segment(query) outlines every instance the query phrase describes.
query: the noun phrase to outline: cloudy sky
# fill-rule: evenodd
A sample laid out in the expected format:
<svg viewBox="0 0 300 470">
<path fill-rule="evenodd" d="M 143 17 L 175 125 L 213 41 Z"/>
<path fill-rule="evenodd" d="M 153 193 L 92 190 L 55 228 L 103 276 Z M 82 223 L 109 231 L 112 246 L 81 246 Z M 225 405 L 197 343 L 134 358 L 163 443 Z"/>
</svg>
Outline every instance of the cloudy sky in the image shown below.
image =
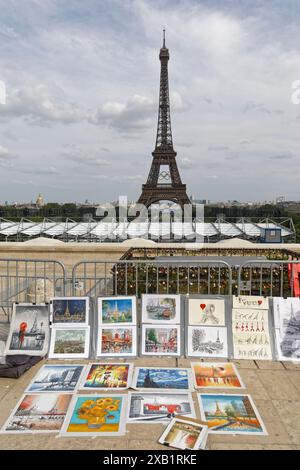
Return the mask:
<svg viewBox="0 0 300 470">
<path fill-rule="evenodd" d="M 5 81 L 7 94 L 6 104 L 0 104 L 0 201 L 31 201 L 40 191 L 47 201 L 103 201 L 115 199 L 121 194 L 136 200 L 149 172 L 155 140 L 159 78 L 158 52 L 162 41 L 162 27 L 166 26 L 170 60 L 169 66 L 173 138 L 182 179 L 187 184 L 188 194 L 212 200 L 270 200 L 282 195 L 289 199 L 299 199 L 300 106 L 291 103 L 292 82 L 300 79 L 300 4 L 297 0 L 121 0 L 0 0 L 0 80 Z"/>
</svg>

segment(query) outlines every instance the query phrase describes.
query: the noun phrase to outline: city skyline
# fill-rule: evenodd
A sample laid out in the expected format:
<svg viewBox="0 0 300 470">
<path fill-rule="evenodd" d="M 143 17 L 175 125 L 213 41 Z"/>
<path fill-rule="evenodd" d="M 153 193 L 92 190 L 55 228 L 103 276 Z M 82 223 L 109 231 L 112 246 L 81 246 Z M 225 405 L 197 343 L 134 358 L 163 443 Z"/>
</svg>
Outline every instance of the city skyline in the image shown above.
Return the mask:
<svg viewBox="0 0 300 470">
<path fill-rule="evenodd" d="M 0 104 L 0 200 L 30 200 L 41 191 L 47 201 L 93 200 L 110 201 L 125 193 L 129 199 L 136 200 L 147 177 L 155 142 L 158 100 L 159 74 L 158 54 L 162 41 L 162 27 L 166 27 L 166 40 L 170 53 L 169 76 L 173 136 L 179 170 L 190 194 L 213 200 L 251 200 L 255 188 L 255 199 L 270 200 L 283 193 L 289 199 L 297 199 L 296 186 L 297 174 L 290 169 L 298 164 L 300 107 L 291 103 L 292 83 L 300 77 L 300 51 L 296 34 L 300 8 L 289 0 L 283 5 L 277 0 L 269 7 L 262 1 L 244 1 L 242 7 L 234 2 L 184 0 L 180 1 L 163 0 L 154 2 L 147 0 L 100 2 L 92 0 L 62 4 L 55 0 L 28 0 L 20 5 L 16 14 L 14 0 L 0 1 L 1 12 L 0 35 L 0 78 L 6 85 L 6 104 Z"/>
</svg>

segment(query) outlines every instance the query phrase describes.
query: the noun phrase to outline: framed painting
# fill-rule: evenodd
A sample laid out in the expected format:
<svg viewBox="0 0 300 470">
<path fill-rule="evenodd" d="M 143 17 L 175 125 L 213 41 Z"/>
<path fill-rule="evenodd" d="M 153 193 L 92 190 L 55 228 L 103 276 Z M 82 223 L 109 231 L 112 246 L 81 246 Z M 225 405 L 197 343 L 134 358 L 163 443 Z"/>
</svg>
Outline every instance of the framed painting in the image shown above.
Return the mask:
<svg viewBox="0 0 300 470">
<path fill-rule="evenodd" d="M 165 324 L 180 324 L 180 295 L 164 294 L 142 294 L 142 323 Z"/>
<path fill-rule="evenodd" d="M 51 338 L 49 354 L 49 358 L 71 359 L 78 358 L 88 358 L 89 356 L 90 331 L 90 327 L 81 327 L 75 326 L 69 327 L 67 326 L 63 327 L 52 327 L 51 332 Z"/>
<path fill-rule="evenodd" d="M 119 297 L 102 297 L 98 298 L 98 323 L 103 326 L 108 325 L 116 324 L 127 325 L 136 325 L 136 296 L 121 296 Z"/>
<path fill-rule="evenodd" d="M 84 365 L 72 364 L 44 364 L 37 373 L 32 381 L 27 388 L 26 392 L 42 393 L 57 392 L 55 393 L 72 392 L 78 389 L 82 373 L 85 367 Z"/>
<path fill-rule="evenodd" d="M 89 325 L 89 297 L 54 297 L 50 305 L 52 318 L 52 322 L 56 325 L 76 324 L 83 325 Z"/>
<path fill-rule="evenodd" d="M 100 357 L 104 356 L 109 357 L 136 356 L 136 326 L 106 326 L 99 328 L 98 336 L 97 349 L 97 356 Z"/>
<path fill-rule="evenodd" d="M 142 355 L 153 355 L 176 356 L 180 356 L 181 349 L 180 344 L 180 326 L 176 325 L 142 325 Z"/>
<path fill-rule="evenodd" d="M 268 435 L 267 431 L 250 395 L 224 394 L 198 394 L 198 397 L 201 419 L 208 422 L 209 428 L 209 433 L 222 434 L 246 434 L 254 436 L 257 435 Z"/>
<path fill-rule="evenodd" d="M 227 327 L 211 327 L 189 326 L 188 329 L 188 356 L 201 357 L 228 357 L 227 329 Z"/>
<path fill-rule="evenodd" d="M 131 385 L 133 370 L 133 364 L 129 363 L 93 363 L 87 365 L 84 372 L 82 381 L 80 385 L 80 389 L 85 390 L 127 390 Z"/>
<path fill-rule="evenodd" d="M 222 299 L 191 299 L 191 297 L 188 301 L 188 323 L 191 325 L 216 326 L 225 326 L 225 301 Z"/>
<path fill-rule="evenodd" d="M 218 389 L 222 388 L 227 389 L 241 389 L 245 388 L 244 384 L 239 374 L 235 364 L 228 362 L 192 362 L 191 365 L 194 383 L 194 387 L 197 389 L 205 388 Z"/>
<path fill-rule="evenodd" d="M 24 303 L 20 304 L 14 303 L 10 328 L 6 346 L 5 355 L 17 355 L 44 356 L 48 353 L 49 345 L 50 330 L 49 321 L 50 317 L 49 306 L 45 304 L 36 304 Z"/>
<path fill-rule="evenodd" d="M 76 437 L 83 436 L 87 437 L 100 436 L 117 436 L 124 435 L 126 430 L 126 412 L 127 396 L 124 394 L 107 394 L 103 395 L 99 394 L 91 394 L 87 395 L 75 395 L 72 400 L 59 436 L 72 437 Z"/>
<path fill-rule="evenodd" d="M 208 427 L 204 425 L 191 420 L 186 419 L 182 418 L 173 418 L 167 427 L 158 441 L 161 444 L 178 449 L 185 450 L 195 450 L 204 449 L 207 439 L 208 431 Z"/>
<path fill-rule="evenodd" d="M 160 390 L 164 391 L 189 390 L 193 390 L 193 386 L 192 386 L 190 370 L 186 368 L 150 367 L 135 367 L 132 384 L 132 388 L 139 390 Z"/>
<path fill-rule="evenodd" d="M 2 428 L 1 432 L 13 434 L 40 433 L 44 433 L 59 432 L 61 428 L 67 412 L 72 396 L 72 394 L 42 393 L 28 393 L 23 396 Z"/>
</svg>

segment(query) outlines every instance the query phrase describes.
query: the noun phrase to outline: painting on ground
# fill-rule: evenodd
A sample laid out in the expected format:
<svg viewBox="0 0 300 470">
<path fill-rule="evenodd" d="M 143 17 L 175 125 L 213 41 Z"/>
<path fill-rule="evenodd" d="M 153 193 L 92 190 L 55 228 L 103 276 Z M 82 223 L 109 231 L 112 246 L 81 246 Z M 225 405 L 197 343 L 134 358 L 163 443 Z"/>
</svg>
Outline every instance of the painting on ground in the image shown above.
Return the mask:
<svg viewBox="0 0 300 470">
<path fill-rule="evenodd" d="M 177 415 L 181 415 L 196 418 L 192 397 L 190 392 L 175 393 L 157 392 L 132 392 L 129 394 L 128 417 L 128 421 L 139 423 L 145 422 L 150 423 L 167 422 Z"/>
<path fill-rule="evenodd" d="M 89 355 L 89 335 L 90 331 L 89 327 L 56 327 L 52 328 L 51 339 L 49 354 L 49 358 L 87 358 Z"/>
<path fill-rule="evenodd" d="M 223 299 L 192 299 L 190 298 L 188 302 L 188 321 L 190 325 L 219 326 L 225 326 L 225 303 Z"/>
<path fill-rule="evenodd" d="M 147 355 L 167 355 L 180 356 L 180 326 L 174 326 L 164 325 L 159 326 L 143 325 L 142 334 L 142 354 Z"/>
<path fill-rule="evenodd" d="M 273 298 L 273 306 L 275 325 L 275 329 L 277 349 L 277 355 L 279 360 L 292 361 L 300 361 L 300 298 Z"/>
<path fill-rule="evenodd" d="M 35 305 L 31 304 L 14 304 L 12 317 L 8 339 L 6 345 L 6 354 L 11 355 L 19 355 L 44 356 L 48 353 L 50 332 L 49 321 L 49 306 L 42 304 Z"/>
<path fill-rule="evenodd" d="M 245 388 L 240 376 L 235 365 L 235 364 L 227 362 L 220 363 L 216 362 L 192 362 L 191 365 L 194 380 L 194 384 L 195 388 L 215 388 L 213 389 L 223 388 L 228 389 Z"/>
<path fill-rule="evenodd" d="M 40 369 L 27 389 L 26 392 L 70 392 L 76 390 L 79 384 L 79 382 L 84 366 L 80 365 L 54 364 L 45 364 Z"/>
<path fill-rule="evenodd" d="M 105 389 L 120 390 L 124 390 L 130 387 L 132 378 L 133 365 L 128 363 L 94 363 L 88 365 L 85 371 L 82 383 L 80 386 L 81 389 L 88 390 Z"/>
<path fill-rule="evenodd" d="M 269 314 L 268 310 L 250 309 L 232 309 L 232 330 L 233 336 L 234 358 L 237 359 L 264 360 L 272 360 L 272 356 L 271 339 L 269 329 L 269 323 L 268 318 Z"/>
<path fill-rule="evenodd" d="M 147 294 L 143 294 L 142 297 L 142 323 L 153 323 L 180 324 L 180 295 L 169 295 Z"/>
<path fill-rule="evenodd" d="M 192 389 L 192 385 L 191 385 L 189 369 L 181 368 L 169 368 L 147 367 L 136 367 L 134 370 L 134 376 L 132 384 L 132 388 L 139 389 L 154 390 L 158 389 L 171 391 L 172 390 L 188 390 Z"/>
<path fill-rule="evenodd" d="M 269 308 L 269 299 L 268 297 L 258 296 L 234 296 L 233 299 L 233 308 L 241 309 L 244 308 L 257 309 L 268 310 Z"/>
<path fill-rule="evenodd" d="M 111 395 L 97 395 L 92 394 L 88 395 L 75 395 L 70 406 L 63 426 L 60 435 L 71 437 L 84 436 L 116 436 L 125 434 L 126 416 L 126 407 L 127 399 L 126 395 L 121 395 L 117 394 Z"/>
<path fill-rule="evenodd" d="M 196 450 L 205 448 L 205 444 L 207 439 L 208 427 L 202 424 L 191 421 L 193 420 L 174 418 L 167 427 L 158 442 L 165 445 L 179 449 L 186 450 Z"/>
<path fill-rule="evenodd" d="M 206 327 L 188 326 L 188 356 L 203 357 L 228 357 L 227 331 L 227 327 Z"/>
<path fill-rule="evenodd" d="M 2 429 L 3 432 L 10 433 L 58 432 L 60 430 L 66 415 L 72 396 L 72 394 L 68 394 L 44 393 L 40 394 L 25 394 L 22 398 Z"/>
<path fill-rule="evenodd" d="M 132 325 L 136 324 L 136 297 L 133 296 L 129 297 L 120 297 L 98 298 L 99 324 L 125 324 Z"/>
<path fill-rule="evenodd" d="M 252 400 L 250 395 L 210 394 L 198 394 L 199 406 L 202 419 L 209 423 L 209 433 L 230 434 L 249 434 L 254 435 L 258 434 L 263 435 L 267 435 L 266 429 Z"/>
<path fill-rule="evenodd" d="M 89 297 L 58 297 L 53 299 L 51 307 L 52 313 L 52 319 L 53 323 L 57 324 L 61 323 L 88 324 L 89 316 Z"/>
<path fill-rule="evenodd" d="M 99 329 L 97 351 L 97 356 L 136 356 L 136 327 L 134 326 L 123 327 L 119 326 L 113 326 L 111 327 L 104 327 Z"/>
</svg>

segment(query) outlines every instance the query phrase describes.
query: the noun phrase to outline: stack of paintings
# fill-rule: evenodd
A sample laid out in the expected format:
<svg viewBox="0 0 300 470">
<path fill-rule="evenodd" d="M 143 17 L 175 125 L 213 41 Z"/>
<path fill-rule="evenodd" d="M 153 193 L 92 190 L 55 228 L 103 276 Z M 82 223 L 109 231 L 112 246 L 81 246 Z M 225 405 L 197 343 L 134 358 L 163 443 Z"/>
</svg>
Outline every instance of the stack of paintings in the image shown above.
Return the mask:
<svg viewBox="0 0 300 470">
<path fill-rule="evenodd" d="M 51 339 L 49 353 L 49 358 L 71 359 L 76 358 L 89 358 L 90 337 L 89 314 L 89 297 L 55 297 L 51 303 L 51 316 L 52 320 L 51 331 Z"/>
<path fill-rule="evenodd" d="M 278 360 L 300 362 L 300 298 L 273 298 L 273 308 L 275 328 L 275 332 L 277 351 L 277 356 Z"/>
<path fill-rule="evenodd" d="M 136 342 L 137 331 L 136 320 L 136 297 L 132 296 L 122 296 L 118 297 L 106 297 L 98 298 L 98 326 L 97 349 L 97 357 L 107 356 L 111 357 L 132 356 L 136 356 L 137 351 Z"/>
<path fill-rule="evenodd" d="M 49 306 L 45 304 L 14 303 L 10 329 L 6 344 L 5 355 L 22 355 L 39 356 L 43 357 L 47 354 L 49 346 L 50 329 L 49 322 Z"/>
<path fill-rule="evenodd" d="M 190 298 L 188 301 L 188 325 L 187 348 L 187 355 L 194 357 L 228 357 L 228 352 L 227 328 L 225 325 L 225 306 L 224 299 L 205 298 L 201 299 Z"/>
<path fill-rule="evenodd" d="M 271 340 L 269 326 L 269 299 L 257 296 L 239 296 L 233 298 L 232 321 L 233 345 L 235 359 L 266 360 L 272 360 L 272 355 Z"/>
<path fill-rule="evenodd" d="M 142 299 L 142 355 L 149 355 L 180 356 L 181 351 L 180 334 L 180 295 L 175 295 L 143 294 Z"/>
</svg>

